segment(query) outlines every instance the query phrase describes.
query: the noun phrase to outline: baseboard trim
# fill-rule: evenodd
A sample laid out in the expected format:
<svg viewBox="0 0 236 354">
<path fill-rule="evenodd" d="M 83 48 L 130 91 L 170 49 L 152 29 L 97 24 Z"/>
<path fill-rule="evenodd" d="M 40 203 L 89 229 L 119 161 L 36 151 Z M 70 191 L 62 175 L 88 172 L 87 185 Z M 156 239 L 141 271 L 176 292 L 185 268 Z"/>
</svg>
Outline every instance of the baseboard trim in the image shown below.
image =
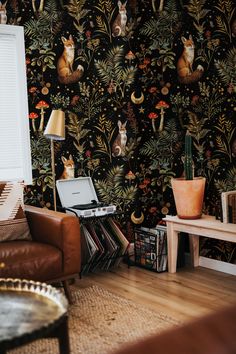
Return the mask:
<svg viewBox="0 0 236 354">
<path fill-rule="evenodd" d="M 232 275 L 236 275 L 236 264 L 229 263 L 201 256 L 199 258 L 199 266 L 205 267 L 211 269 L 222 272 L 227 273 Z"/>
</svg>

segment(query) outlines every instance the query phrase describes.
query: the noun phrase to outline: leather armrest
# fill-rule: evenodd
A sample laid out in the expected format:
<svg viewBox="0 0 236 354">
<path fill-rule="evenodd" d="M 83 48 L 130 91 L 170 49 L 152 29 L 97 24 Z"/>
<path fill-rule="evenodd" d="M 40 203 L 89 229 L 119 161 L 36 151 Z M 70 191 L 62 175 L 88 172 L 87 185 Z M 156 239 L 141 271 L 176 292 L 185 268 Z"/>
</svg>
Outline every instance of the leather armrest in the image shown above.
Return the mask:
<svg viewBox="0 0 236 354">
<path fill-rule="evenodd" d="M 75 273 L 80 271 L 81 261 L 80 227 L 79 220 L 76 216 L 63 213 L 41 208 L 25 205 L 25 211 L 31 233 L 33 240 L 37 242 L 46 243 L 54 246 L 58 248 L 63 252 L 64 264 L 64 270 L 65 274 L 73 272 L 71 268 L 75 268 Z"/>
</svg>

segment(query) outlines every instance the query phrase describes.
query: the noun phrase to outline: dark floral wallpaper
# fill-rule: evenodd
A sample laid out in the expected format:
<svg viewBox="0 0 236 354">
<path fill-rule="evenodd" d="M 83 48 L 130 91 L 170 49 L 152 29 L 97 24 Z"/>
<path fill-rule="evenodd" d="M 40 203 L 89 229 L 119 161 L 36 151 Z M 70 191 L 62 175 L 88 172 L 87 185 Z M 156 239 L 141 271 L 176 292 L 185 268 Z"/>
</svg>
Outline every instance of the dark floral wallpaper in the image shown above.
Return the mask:
<svg viewBox="0 0 236 354">
<path fill-rule="evenodd" d="M 204 212 L 215 215 L 219 210 L 220 192 L 236 188 L 236 13 L 234 0 L 129 0 L 125 1 L 109 0 L 71 0 L 67 1 L 45 0 L 7 0 L 6 5 L 7 24 L 24 25 L 26 45 L 26 57 L 34 182 L 27 190 L 26 203 L 52 208 L 52 181 L 50 147 L 49 141 L 44 138 L 43 133 L 52 109 L 60 108 L 66 112 L 66 141 L 55 143 L 57 179 L 62 178 L 64 166 L 73 160 L 75 167 L 75 176 L 91 176 L 100 200 L 117 206 L 118 210 L 123 212 L 122 221 L 128 237 L 132 237 L 131 213 L 141 210 L 144 215 L 143 225 L 154 226 L 168 213 L 176 213 L 170 182 L 171 177 L 181 175 L 183 171 L 182 157 L 185 131 L 189 130 L 194 138 L 194 152 L 195 174 L 207 177 Z M 216 242 L 205 239 L 202 243 L 202 254 L 234 263 L 236 257 L 234 247 L 230 243 Z"/>
</svg>

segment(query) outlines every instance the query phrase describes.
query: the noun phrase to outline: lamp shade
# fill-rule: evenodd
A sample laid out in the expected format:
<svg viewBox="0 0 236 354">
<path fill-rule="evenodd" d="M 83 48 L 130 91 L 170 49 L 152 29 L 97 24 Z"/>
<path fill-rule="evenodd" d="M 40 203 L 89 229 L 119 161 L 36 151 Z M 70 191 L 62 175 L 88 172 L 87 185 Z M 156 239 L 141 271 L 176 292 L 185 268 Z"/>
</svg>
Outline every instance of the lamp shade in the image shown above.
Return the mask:
<svg viewBox="0 0 236 354">
<path fill-rule="evenodd" d="M 57 140 L 64 140 L 65 138 L 65 113 L 61 110 L 52 110 L 50 117 L 45 130 L 44 132 L 44 136 L 50 139 Z"/>
</svg>

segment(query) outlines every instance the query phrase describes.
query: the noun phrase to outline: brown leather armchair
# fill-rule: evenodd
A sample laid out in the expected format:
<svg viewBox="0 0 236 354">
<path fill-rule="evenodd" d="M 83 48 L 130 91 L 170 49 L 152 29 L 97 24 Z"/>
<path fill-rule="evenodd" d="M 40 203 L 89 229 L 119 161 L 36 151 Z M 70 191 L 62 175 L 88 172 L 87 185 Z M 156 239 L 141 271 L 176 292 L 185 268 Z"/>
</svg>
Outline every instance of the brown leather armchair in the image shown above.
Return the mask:
<svg viewBox="0 0 236 354">
<path fill-rule="evenodd" d="M 12 241 L 0 243 L 0 260 L 4 263 L 4 267 L 0 269 L 0 277 L 7 278 L 7 277 L 28 279 L 50 283 L 55 283 L 62 282 L 68 300 L 71 302 L 71 297 L 68 280 L 78 277 L 81 269 L 81 254 L 80 231 L 79 219 L 75 216 L 36 207 L 25 205 L 25 211 L 33 241 Z"/>
</svg>

